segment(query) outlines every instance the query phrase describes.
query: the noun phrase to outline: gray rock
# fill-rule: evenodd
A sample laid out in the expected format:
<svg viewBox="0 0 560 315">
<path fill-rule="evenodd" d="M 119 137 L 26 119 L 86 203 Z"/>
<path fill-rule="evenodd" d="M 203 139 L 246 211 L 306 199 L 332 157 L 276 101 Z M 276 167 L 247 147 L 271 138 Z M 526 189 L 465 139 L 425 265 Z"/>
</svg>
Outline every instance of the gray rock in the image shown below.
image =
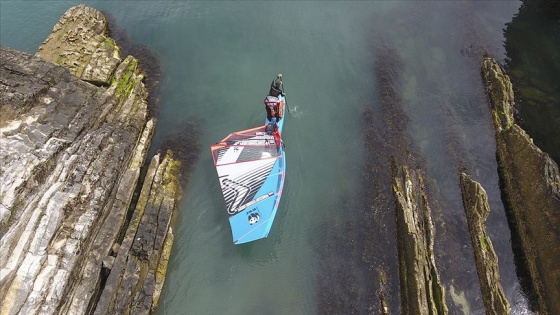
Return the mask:
<svg viewBox="0 0 560 315">
<path fill-rule="evenodd" d="M 152 129 L 145 123 L 147 118 L 146 93 L 138 76 L 136 88 L 126 101 L 121 101 L 106 90 L 77 79 L 61 67 L 3 47 L 0 52 L 3 63 L 2 72 L 10 75 L 0 77 L 0 82 L 7 92 L 2 98 L 17 108 L 18 100 L 29 100 L 28 110 L 20 111 L 15 119 L 2 121 L 0 144 L 4 149 L 0 154 L 2 183 L 0 217 L 3 224 L 0 251 L 1 262 L 0 291 L 10 297 L 11 304 L 2 304 L 2 311 L 11 314 L 21 308 L 31 312 L 40 308 L 47 313 L 56 310 L 63 297 L 62 292 L 67 292 L 74 283 L 71 278 L 80 274 L 77 270 L 84 263 L 85 253 L 89 252 L 92 239 L 114 204 L 119 201 L 118 187 L 125 181 L 132 155 L 144 129 Z M 20 78 L 24 82 L 33 82 L 22 91 L 17 83 Z M 135 183 L 126 183 L 131 197 Z M 48 256 L 54 264 L 48 266 L 50 272 L 45 272 Z M 125 202 L 120 210 L 122 218 L 127 210 Z M 122 222 L 115 221 L 116 236 Z M 24 96 L 10 99 L 9 95 Z M 29 298 L 32 291 L 38 296 Z M 98 254 L 104 258 L 108 252 Z"/>
<path fill-rule="evenodd" d="M 111 269 L 114 263 L 115 259 L 116 258 L 112 256 L 108 256 L 103 259 L 102 266 L 102 267 L 107 269 Z"/>
<path fill-rule="evenodd" d="M 169 150 L 165 157 L 160 162 L 160 155 L 155 155 L 150 164 L 135 211 L 102 294 L 95 310 L 95 314 L 150 314 L 157 306 L 173 239 L 173 234 L 169 227 L 177 199 L 178 171 L 178 163 L 172 159 L 171 153 Z"/>
</svg>

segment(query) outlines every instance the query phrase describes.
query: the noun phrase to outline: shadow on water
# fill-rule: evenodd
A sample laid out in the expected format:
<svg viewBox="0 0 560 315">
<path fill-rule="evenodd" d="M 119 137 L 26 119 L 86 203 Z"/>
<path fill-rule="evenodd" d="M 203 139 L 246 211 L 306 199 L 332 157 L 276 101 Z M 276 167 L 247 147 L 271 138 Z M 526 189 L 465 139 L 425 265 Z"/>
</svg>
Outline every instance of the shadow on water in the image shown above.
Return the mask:
<svg viewBox="0 0 560 315">
<path fill-rule="evenodd" d="M 181 162 L 180 173 L 180 185 L 184 188 L 188 182 L 188 178 L 193 171 L 201 152 L 201 144 L 202 132 L 204 124 L 202 121 L 192 118 L 188 118 L 179 123 L 178 126 L 173 133 L 166 135 L 158 149 L 162 152 L 169 150 L 173 151 L 173 157 Z"/>
<path fill-rule="evenodd" d="M 142 172 L 142 179 L 146 172 L 149 161 L 158 151 L 164 153 L 168 150 L 173 151 L 173 158 L 181 162 L 180 173 L 180 181 L 181 187 L 185 188 L 189 178 L 200 155 L 202 131 L 204 126 L 204 121 L 198 120 L 194 118 L 187 118 L 180 122 L 174 132 L 167 135 L 156 146 L 151 148 Z M 121 55 L 124 59 L 127 55 L 131 55 L 138 59 L 141 68 L 145 74 L 143 81 L 148 91 L 148 102 L 149 116 L 159 118 L 159 98 L 160 92 L 159 85 L 162 72 L 160 58 L 154 51 L 147 46 L 133 42 L 126 30 L 119 28 L 113 15 L 108 12 L 103 12 L 108 21 L 109 27 L 109 36 L 117 42 L 121 48 Z"/>
<path fill-rule="evenodd" d="M 145 45 L 134 43 L 128 34 L 126 30 L 119 28 L 113 15 L 108 12 L 103 12 L 108 21 L 110 36 L 112 39 L 116 41 L 121 48 L 121 57 L 126 59 L 126 56 L 131 55 L 138 59 L 141 67 L 145 74 L 144 83 L 149 92 L 148 100 L 148 106 L 150 117 L 159 117 L 159 85 L 161 74 L 161 64 L 160 59 L 152 49 Z"/>
<path fill-rule="evenodd" d="M 513 84 L 517 110 L 516 121 L 534 140 L 536 145 L 551 156 L 556 163 L 560 164 L 560 20 L 560 1 L 522 1 L 522 5 L 517 14 L 504 28 L 505 46 L 507 56 L 505 68 Z"/>
<path fill-rule="evenodd" d="M 391 162 L 393 156 L 401 161 L 409 154 L 408 149 L 410 145 L 409 141 L 403 136 L 409 120 L 403 110 L 398 84 L 402 66 L 398 52 L 390 48 L 381 48 L 376 52 L 374 70 L 377 82 L 377 91 L 378 107 L 371 104 L 364 109 L 364 127 L 365 165 L 363 174 L 364 200 L 364 208 L 367 209 L 366 222 L 371 225 L 365 231 L 364 256 L 379 272 L 373 276 L 380 279 L 374 282 L 382 304 L 375 308 L 383 310 L 383 306 L 388 306 L 388 311 L 394 313 L 399 311 L 399 282 L 397 249 L 396 240 L 394 202 L 391 186 L 392 171 Z"/>
</svg>

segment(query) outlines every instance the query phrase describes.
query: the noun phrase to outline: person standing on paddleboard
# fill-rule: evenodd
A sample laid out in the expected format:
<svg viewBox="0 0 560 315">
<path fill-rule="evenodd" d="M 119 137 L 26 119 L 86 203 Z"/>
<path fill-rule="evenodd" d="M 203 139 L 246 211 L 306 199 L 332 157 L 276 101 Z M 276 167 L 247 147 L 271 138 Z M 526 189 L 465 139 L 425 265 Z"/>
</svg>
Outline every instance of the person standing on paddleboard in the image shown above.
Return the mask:
<svg viewBox="0 0 560 315">
<path fill-rule="evenodd" d="M 268 120 L 275 123 L 279 122 L 283 115 L 283 108 L 284 104 L 279 98 L 279 96 L 284 96 L 285 94 L 282 87 L 282 75 L 281 73 L 272 81 L 268 95 L 265 99 L 264 102 Z"/>
</svg>

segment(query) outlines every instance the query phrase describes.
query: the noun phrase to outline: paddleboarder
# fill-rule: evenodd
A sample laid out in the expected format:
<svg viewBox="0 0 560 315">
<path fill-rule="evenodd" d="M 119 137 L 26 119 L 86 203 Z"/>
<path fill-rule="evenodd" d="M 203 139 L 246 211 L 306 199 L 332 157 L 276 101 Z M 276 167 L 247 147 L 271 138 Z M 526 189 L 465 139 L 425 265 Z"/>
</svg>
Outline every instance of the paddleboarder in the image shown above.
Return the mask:
<svg viewBox="0 0 560 315">
<path fill-rule="evenodd" d="M 272 96 L 277 97 L 281 95 L 283 96 L 286 94 L 283 92 L 282 81 L 282 75 L 283 74 L 279 73 L 276 78 L 272 81 L 268 95 Z"/>
</svg>

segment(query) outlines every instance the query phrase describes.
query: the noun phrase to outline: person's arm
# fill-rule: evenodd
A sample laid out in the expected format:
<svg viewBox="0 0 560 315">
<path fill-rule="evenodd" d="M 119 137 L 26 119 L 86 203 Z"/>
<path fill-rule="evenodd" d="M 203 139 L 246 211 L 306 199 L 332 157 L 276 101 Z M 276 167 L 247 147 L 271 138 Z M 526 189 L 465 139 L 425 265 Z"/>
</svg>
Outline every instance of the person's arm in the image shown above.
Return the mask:
<svg viewBox="0 0 560 315">
<path fill-rule="evenodd" d="M 283 76 L 280 72 L 277 76 L 276 80 L 280 80 L 280 83 L 281 81 L 279 92 L 280 90 L 280 94 L 284 96 L 285 94 L 283 89 L 283 85 L 282 78 Z"/>
</svg>

